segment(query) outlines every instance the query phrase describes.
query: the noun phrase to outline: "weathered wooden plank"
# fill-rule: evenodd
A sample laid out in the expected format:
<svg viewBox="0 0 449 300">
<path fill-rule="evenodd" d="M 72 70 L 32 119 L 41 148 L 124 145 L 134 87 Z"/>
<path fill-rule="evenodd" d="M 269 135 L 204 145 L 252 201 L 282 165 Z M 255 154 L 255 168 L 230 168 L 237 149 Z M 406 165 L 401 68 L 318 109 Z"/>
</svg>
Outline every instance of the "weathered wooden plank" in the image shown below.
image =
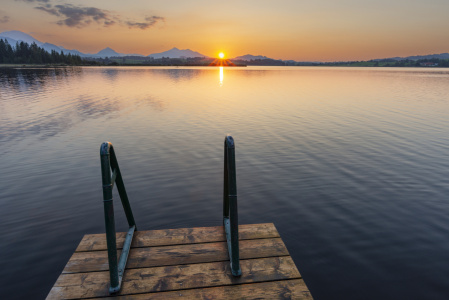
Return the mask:
<svg viewBox="0 0 449 300">
<path fill-rule="evenodd" d="M 297 279 L 302 278 L 290 256 L 281 257 L 241 260 L 242 277 L 232 277 L 228 261 L 208 263 L 134 269 L 126 270 L 121 290 L 118 295 L 137 294 L 188 289 L 230 285 L 238 284 L 284 280 L 289 279 Z M 88 273 L 62 274 L 46 299 L 67 299 L 101 297 L 108 296 L 109 272 L 92 272 Z"/>
<path fill-rule="evenodd" d="M 192 244 L 183 245 L 137 248 L 131 249 L 126 267 L 128 269 L 161 266 L 186 264 L 223 261 L 229 260 L 228 255 L 228 251 L 226 242 L 220 242 L 216 243 Z M 275 238 L 273 239 L 266 239 L 244 240 L 240 241 L 240 259 L 246 259 L 266 257 L 285 256 L 289 254 L 287 249 L 281 238 Z M 90 252 L 77 252 L 73 254 L 62 273 L 76 273 L 109 270 L 108 264 L 107 251 L 92 251 Z"/>
<path fill-rule="evenodd" d="M 161 230 L 139 231 L 135 232 L 131 247 L 145 247 L 184 244 L 188 244 L 226 241 L 223 226 L 216 226 L 214 227 L 203 227 L 193 228 L 171 229 Z M 239 226 L 239 239 L 241 240 L 280 237 L 273 223 L 266 223 L 264 224 L 251 224 Z M 76 250 L 76 252 L 86 251 L 107 250 L 105 234 L 92 234 L 85 235 Z M 124 243 L 126 232 L 117 233 L 117 244 L 118 250 L 122 248 Z"/>
<path fill-rule="evenodd" d="M 197 289 L 184 290 L 165 292 L 130 295 L 102 298 L 95 299 L 113 300 L 111 299 L 124 300 L 160 300 L 183 299 L 212 299 L 216 300 L 241 299 L 251 300 L 260 299 L 288 299 L 309 300 L 313 299 L 306 285 L 302 279 L 296 279 L 292 280 L 287 280 L 237 285 Z"/>
</svg>

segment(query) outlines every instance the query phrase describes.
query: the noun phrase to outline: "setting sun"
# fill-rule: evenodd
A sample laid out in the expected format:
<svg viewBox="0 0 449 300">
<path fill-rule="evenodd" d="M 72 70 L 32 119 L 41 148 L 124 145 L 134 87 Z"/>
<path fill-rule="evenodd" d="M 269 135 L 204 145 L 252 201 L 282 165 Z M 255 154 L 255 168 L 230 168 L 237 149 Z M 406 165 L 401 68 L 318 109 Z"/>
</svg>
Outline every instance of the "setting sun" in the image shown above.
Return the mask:
<svg viewBox="0 0 449 300">
<path fill-rule="evenodd" d="M 219 58 L 222 59 L 223 59 L 225 55 L 223 54 L 225 53 L 221 52 L 219 54 Z"/>
</svg>

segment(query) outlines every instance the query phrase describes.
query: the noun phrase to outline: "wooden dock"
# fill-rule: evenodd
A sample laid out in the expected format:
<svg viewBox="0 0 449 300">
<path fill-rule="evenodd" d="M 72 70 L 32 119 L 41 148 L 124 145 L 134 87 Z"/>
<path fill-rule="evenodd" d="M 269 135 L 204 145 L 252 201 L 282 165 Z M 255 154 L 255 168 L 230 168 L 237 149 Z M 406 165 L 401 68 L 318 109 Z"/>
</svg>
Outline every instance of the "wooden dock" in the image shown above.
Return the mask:
<svg viewBox="0 0 449 300">
<path fill-rule="evenodd" d="M 240 262 L 242 274 L 239 278 L 231 275 L 226 238 L 223 226 L 143 231 L 136 231 L 133 239 L 120 293 L 111 296 L 108 291 L 109 285 L 108 258 L 105 234 L 97 234 L 85 235 L 46 299 L 83 299 L 92 298 L 125 299 L 313 299 L 309 291 L 277 231 L 273 223 L 261 224 L 239 225 Z M 122 250 L 126 233 L 117 233 L 117 248 Z"/>
</svg>

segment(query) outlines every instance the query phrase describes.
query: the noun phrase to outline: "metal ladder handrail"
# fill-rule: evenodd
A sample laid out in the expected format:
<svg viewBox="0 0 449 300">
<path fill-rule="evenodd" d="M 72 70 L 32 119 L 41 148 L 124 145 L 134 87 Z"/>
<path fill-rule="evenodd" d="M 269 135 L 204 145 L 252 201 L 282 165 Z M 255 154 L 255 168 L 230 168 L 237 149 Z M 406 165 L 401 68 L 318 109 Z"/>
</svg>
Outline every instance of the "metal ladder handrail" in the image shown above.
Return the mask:
<svg viewBox="0 0 449 300">
<path fill-rule="evenodd" d="M 103 197 L 107 244 L 110 279 L 109 293 L 116 293 L 120 290 L 123 276 L 128 258 L 130 248 L 134 233 L 137 229 L 124 184 L 115 153 L 113 146 L 110 142 L 104 142 L 101 146 L 100 151 L 103 192 Z M 113 198 L 112 191 L 115 183 L 125 212 L 129 227 L 118 263 L 117 260 L 117 253 L 116 236 L 113 203 Z"/>
<path fill-rule="evenodd" d="M 109 291 L 111 294 L 120 291 L 122 280 L 128 257 L 132 240 L 134 233 L 137 229 L 115 153 L 113 146 L 110 142 L 106 142 L 101 145 L 100 152 L 102 176 L 105 221 L 107 244 L 110 279 L 110 284 Z M 238 216 L 237 201 L 236 171 L 235 156 L 235 146 L 234 139 L 229 135 L 225 137 L 224 146 L 224 177 L 223 200 L 223 223 L 225 232 L 232 276 L 241 276 L 242 272 L 240 267 L 239 254 Z M 115 183 L 127 218 L 129 230 L 126 236 L 122 252 L 117 264 L 117 250 L 115 224 L 112 191 Z"/>
<path fill-rule="evenodd" d="M 225 231 L 230 261 L 231 271 L 233 276 L 242 276 L 239 259 L 239 245 L 238 222 L 237 195 L 236 176 L 235 153 L 235 144 L 232 136 L 226 135 L 224 143 L 224 178 L 223 201 L 223 223 Z"/>
</svg>

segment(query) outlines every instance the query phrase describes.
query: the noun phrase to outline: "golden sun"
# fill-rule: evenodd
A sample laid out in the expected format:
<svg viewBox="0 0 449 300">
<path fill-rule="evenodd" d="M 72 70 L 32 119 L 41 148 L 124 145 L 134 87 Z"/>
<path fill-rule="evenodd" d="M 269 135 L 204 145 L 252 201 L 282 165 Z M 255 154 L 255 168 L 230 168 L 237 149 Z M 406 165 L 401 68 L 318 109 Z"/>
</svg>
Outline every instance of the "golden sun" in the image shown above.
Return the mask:
<svg viewBox="0 0 449 300">
<path fill-rule="evenodd" d="M 223 59 L 225 55 L 224 54 L 223 52 L 220 52 L 218 56 L 219 56 L 220 59 Z"/>
</svg>

